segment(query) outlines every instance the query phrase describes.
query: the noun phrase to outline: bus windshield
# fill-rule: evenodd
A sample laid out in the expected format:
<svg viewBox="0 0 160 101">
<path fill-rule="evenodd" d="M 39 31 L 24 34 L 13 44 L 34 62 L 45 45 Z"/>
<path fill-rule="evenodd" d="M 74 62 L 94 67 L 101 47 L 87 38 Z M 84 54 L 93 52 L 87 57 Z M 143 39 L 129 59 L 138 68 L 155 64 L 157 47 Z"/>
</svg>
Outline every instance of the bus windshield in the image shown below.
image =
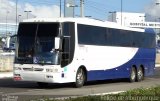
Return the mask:
<svg viewBox="0 0 160 101">
<path fill-rule="evenodd" d="M 17 37 L 18 49 L 16 50 L 16 54 L 15 61 L 16 63 L 27 64 L 57 64 L 58 62 L 58 53 L 59 52 L 55 51 L 54 46 L 55 36 L 56 38 L 59 34 L 59 23 L 21 23 L 19 26 L 18 34 Z"/>
</svg>

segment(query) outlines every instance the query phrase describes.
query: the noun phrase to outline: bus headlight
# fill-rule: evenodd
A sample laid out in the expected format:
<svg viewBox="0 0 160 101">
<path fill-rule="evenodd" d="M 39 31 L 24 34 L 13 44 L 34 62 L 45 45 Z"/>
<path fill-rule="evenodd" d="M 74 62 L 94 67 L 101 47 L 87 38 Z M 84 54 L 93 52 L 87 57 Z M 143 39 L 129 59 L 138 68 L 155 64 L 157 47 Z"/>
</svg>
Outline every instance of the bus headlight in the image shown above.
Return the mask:
<svg viewBox="0 0 160 101">
<path fill-rule="evenodd" d="M 14 67 L 15 70 L 23 70 L 19 67 Z"/>
<path fill-rule="evenodd" d="M 46 69 L 46 72 L 58 72 L 58 69 Z"/>
<path fill-rule="evenodd" d="M 53 72 L 53 69 L 46 69 L 46 72 Z"/>
</svg>

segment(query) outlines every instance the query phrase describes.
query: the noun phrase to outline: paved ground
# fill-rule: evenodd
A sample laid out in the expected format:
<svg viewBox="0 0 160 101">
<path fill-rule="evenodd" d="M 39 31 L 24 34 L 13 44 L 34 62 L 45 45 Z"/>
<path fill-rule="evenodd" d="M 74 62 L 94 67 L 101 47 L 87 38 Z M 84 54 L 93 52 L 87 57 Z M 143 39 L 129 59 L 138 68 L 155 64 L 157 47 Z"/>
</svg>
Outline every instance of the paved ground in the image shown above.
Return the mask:
<svg viewBox="0 0 160 101">
<path fill-rule="evenodd" d="M 144 81 L 140 82 L 130 83 L 126 80 L 125 79 L 115 80 L 97 81 L 93 82 L 88 82 L 84 87 L 80 88 L 73 88 L 72 84 L 48 84 L 50 85 L 44 88 L 39 88 L 36 83 L 32 82 L 14 82 L 13 79 L 10 78 L 6 78 L 0 79 L 0 95 L 2 95 L 2 98 L 15 98 L 19 99 L 15 101 L 19 101 L 31 99 L 34 99 L 38 98 L 38 99 L 46 97 L 52 98 L 63 97 L 69 97 L 80 96 L 96 94 L 108 93 L 113 92 L 117 92 L 129 90 L 131 89 L 143 87 L 146 88 L 158 85 L 160 84 L 160 68 L 156 68 L 156 72 L 154 76 L 146 78 L 145 79 Z M 0 99 L 1 101 L 1 97 Z"/>
<path fill-rule="evenodd" d="M 156 55 L 156 63 L 159 64 L 160 64 L 160 53 Z"/>
</svg>

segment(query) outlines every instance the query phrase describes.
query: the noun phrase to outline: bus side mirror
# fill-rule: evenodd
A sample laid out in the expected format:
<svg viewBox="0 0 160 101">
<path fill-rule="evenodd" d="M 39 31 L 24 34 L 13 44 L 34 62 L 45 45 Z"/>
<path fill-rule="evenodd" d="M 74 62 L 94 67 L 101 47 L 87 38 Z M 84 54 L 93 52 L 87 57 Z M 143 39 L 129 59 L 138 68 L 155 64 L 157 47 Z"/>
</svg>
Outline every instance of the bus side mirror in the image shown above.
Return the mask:
<svg viewBox="0 0 160 101">
<path fill-rule="evenodd" d="M 57 49 L 57 51 L 60 47 L 60 37 L 55 37 L 55 49 Z"/>
</svg>

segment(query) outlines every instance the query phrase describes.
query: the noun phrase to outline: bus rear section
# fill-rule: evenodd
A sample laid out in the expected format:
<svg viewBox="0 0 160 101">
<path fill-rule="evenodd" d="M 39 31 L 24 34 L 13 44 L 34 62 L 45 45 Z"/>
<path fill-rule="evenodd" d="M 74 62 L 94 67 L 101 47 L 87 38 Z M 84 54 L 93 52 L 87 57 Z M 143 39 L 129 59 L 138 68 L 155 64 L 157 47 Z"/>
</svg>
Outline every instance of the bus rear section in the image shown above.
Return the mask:
<svg viewBox="0 0 160 101">
<path fill-rule="evenodd" d="M 87 81 L 100 80 L 112 79 L 125 78 L 129 79 L 130 82 L 138 81 L 142 81 L 143 80 L 145 76 L 150 76 L 154 74 L 155 64 L 156 51 L 155 48 L 155 33 L 150 29 L 142 30 L 136 29 L 136 30 L 128 28 L 124 29 L 120 28 L 122 27 L 116 28 L 108 27 L 92 25 L 79 24 L 77 25 L 78 31 L 78 41 L 80 53 L 80 57 L 82 57 L 81 65 L 82 65 L 83 70 L 84 77 L 86 77 Z"/>
</svg>

